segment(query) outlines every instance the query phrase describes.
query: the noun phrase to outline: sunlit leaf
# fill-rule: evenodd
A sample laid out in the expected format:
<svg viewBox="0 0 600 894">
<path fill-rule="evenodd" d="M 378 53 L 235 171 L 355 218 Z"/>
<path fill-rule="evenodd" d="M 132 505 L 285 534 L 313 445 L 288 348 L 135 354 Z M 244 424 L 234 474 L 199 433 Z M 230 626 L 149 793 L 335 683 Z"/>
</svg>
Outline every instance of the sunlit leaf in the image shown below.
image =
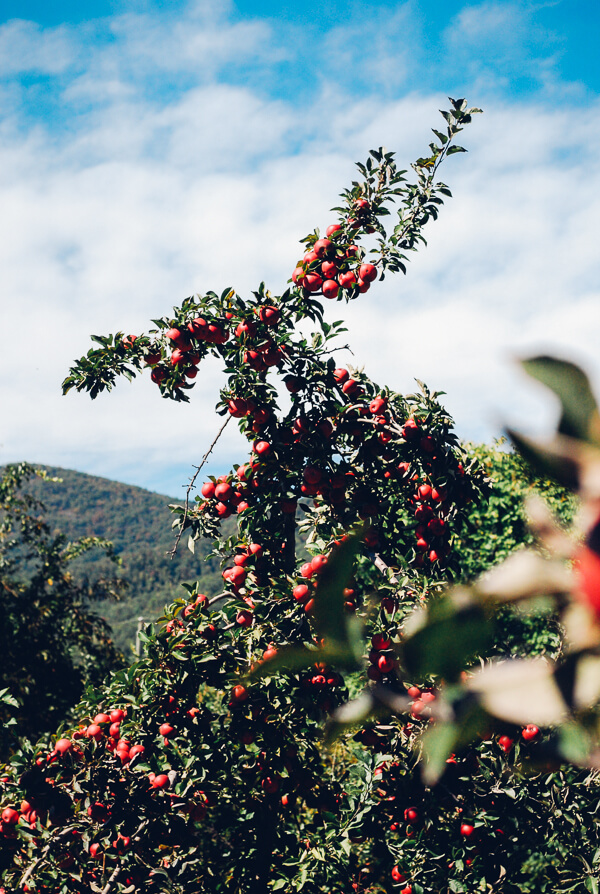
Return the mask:
<svg viewBox="0 0 600 894">
<path fill-rule="evenodd" d="M 332 714 L 325 731 L 325 741 L 331 743 L 350 727 L 362 724 L 376 712 L 377 704 L 370 690 L 364 690 L 358 697 L 342 705 Z"/>
<path fill-rule="evenodd" d="M 554 677 L 556 668 L 553 663 L 543 658 L 537 659 L 518 659 L 499 662 L 489 665 L 473 674 L 466 684 L 469 690 L 478 694 L 483 707 L 492 715 L 516 724 L 534 723 L 540 726 L 552 726 L 560 723 L 568 715 L 568 709 Z"/>
<path fill-rule="evenodd" d="M 559 397 L 562 413 L 558 429 L 561 434 L 575 438 L 600 443 L 600 418 L 596 401 L 591 389 L 588 377 L 579 367 L 571 362 L 548 356 L 539 356 L 521 362 L 528 373 L 551 389 Z"/>
<path fill-rule="evenodd" d="M 571 571 L 563 562 L 547 559 L 535 551 L 524 549 L 513 554 L 502 563 L 492 569 L 476 582 L 476 588 L 484 596 L 503 602 L 515 601 L 545 594 L 557 594 L 569 592 L 573 585 L 573 577 Z"/>
<path fill-rule="evenodd" d="M 600 700 L 600 656 L 588 654 L 580 657 L 577 663 L 574 685 L 573 699 L 577 708 L 586 708 L 598 703 Z"/>
</svg>

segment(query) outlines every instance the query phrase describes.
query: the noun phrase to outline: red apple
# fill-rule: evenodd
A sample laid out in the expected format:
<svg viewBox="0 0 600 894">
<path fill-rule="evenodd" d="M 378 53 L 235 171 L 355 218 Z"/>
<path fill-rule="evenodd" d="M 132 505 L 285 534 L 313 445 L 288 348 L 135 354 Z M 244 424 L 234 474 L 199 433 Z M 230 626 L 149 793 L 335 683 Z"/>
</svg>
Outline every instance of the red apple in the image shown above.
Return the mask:
<svg viewBox="0 0 600 894">
<path fill-rule="evenodd" d="M 163 789 L 169 787 L 169 777 L 165 774 L 158 774 L 151 780 L 151 784 L 153 788 Z"/>
<path fill-rule="evenodd" d="M 306 602 L 309 598 L 310 592 L 309 587 L 305 584 L 300 584 L 294 588 L 293 593 L 294 598 L 299 602 L 302 603 Z"/>
<path fill-rule="evenodd" d="M 182 337 L 182 331 L 177 328 L 169 328 L 165 333 L 165 337 L 173 341 L 179 341 Z"/>
<path fill-rule="evenodd" d="M 373 264 L 365 263 L 360 266 L 359 271 L 359 278 L 365 282 L 370 282 L 374 281 L 377 277 L 377 269 Z"/>
<path fill-rule="evenodd" d="M 321 288 L 323 280 L 318 274 L 314 273 L 309 273 L 303 278 L 302 284 L 304 288 L 311 292 L 316 292 Z"/>
<path fill-rule="evenodd" d="M 313 247 L 313 250 L 317 256 L 317 257 L 321 258 L 325 256 L 331 248 L 332 244 L 331 240 L 324 238 L 316 241 Z"/>
<path fill-rule="evenodd" d="M 382 633 L 374 634 L 371 640 L 371 644 L 374 650 L 381 651 L 387 650 L 391 648 L 392 643 L 388 636 Z"/>
<path fill-rule="evenodd" d="M 339 283 L 341 287 L 347 289 L 353 289 L 357 282 L 355 272 L 351 270 L 340 274 L 339 279 Z"/>
<path fill-rule="evenodd" d="M 225 502 L 229 500 L 233 495 L 233 488 L 229 483 L 225 482 L 220 482 L 215 486 L 214 493 L 215 497 L 220 501 Z"/>
<path fill-rule="evenodd" d="M 538 736 L 539 732 L 539 728 L 533 724 L 527 724 L 525 728 L 522 731 L 522 736 L 526 741 L 530 741 Z"/>
<path fill-rule="evenodd" d="M 11 807 L 6 807 L 2 812 L 1 816 L 2 822 L 8 825 L 14 825 L 18 823 L 19 817 L 19 812 Z"/>
<path fill-rule="evenodd" d="M 314 574 L 314 570 L 311 561 L 303 564 L 300 568 L 300 573 L 302 577 L 306 578 L 310 578 Z"/>
<path fill-rule="evenodd" d="M 252 321 L 242 320 L 235 329 L 234 333 L 236 338 L 240 339 L 246 337 L 251 338 L 255 336 L 257 331 L 256 324 Z"/>
<path fill-rule="evenodd" d="M 164 722 L 166 723 L 161 724 L 159 728 L 159 732 L 161 736 L 166 737 L 170 736 L 174 732 L 174 728 L 170 723 Z"/>
<path fill-rule="evenodd" d="M 208 331 L 208 325 L 205 319 L 199 317 L 192 320 L 187 327 L 189 333 L 197 339 L 201 340 L 205 338 Z"/>
<path fill-rule="evenodd" d="M 95 739 L 96 741 L 101 738 L 103 734 L 102 729 L 98 724 L 94 723 L 89 725 L 85 731 L 86 737 Z"/>
<path fill-rule="evenodd" d="M 237 613 L 236 618 L 236 622 L 239 626 L 244 627 L 248 627 L 252 626 L 253 620 L 253 613 L 245 609 L 242 609 Z"/>
<path fill-rule="evenodd" d="M 339 290 L 338 284 L 335 280 L 331 279 L 327 279 L 322 286 L 322 291 L 325 298 L 330 299 L 334 299 L 338 296 Z"/>
<path fill-rule="evenodd" d="M 206 498 L 211 498 L 215 496 L 215 491 L 216 487 L 214 482 L 208 481 L 203 484 L 201 488 L 201 494 Z"/>
<path fill-rule="evenodd" d="M 280 311 L 277 307 L 271 306 L 262 306 L 259 311 L 259 317 L 262 322 L 270 326 L 276 326 L 280 319 Z"/>
<path fill-rule="evenodd" d="M 313 466 L 307 466 L 303 472 L 303 476 L 306 482 L 310 484 L 315 484 L 319 483 L 322 479 L 322 474 L 321 470 Z"/>
<path fill-rule="evenodd" d="M 312 569 L 313 573 L 319 574 L 327 563 L 329 558 L 324 554 L 320 554 L 313 557 L 310 564 Z"/>
<path fill-rule="evenodd" d="M 144 359 L 147 365 L 153 366 L 158 363 L 161 359 L 161 354 L 160 350 L 156 350 L 150 352 L 146 354 Z"/>
<path fill-rule="evenodd" d="M 381 673 L 386 674 L 390 673 L 395 667 L 395 660 L 392 655 L 383 654 L 378 657 L 377 666 Z"/>
<path fill-rule="evenodd" d="M 105 713 L 98 713 L 94 718 L 93 722 L 97 724 L 110 723 L 110 716 Z"/>
</svg>

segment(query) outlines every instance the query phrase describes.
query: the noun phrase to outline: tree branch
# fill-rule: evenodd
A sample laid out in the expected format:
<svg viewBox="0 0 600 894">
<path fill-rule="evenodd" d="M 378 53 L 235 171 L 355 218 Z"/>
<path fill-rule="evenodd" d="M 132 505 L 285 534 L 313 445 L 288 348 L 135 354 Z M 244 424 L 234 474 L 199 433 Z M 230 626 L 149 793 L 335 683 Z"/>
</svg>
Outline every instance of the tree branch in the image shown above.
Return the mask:
<svg viewBox="0 0 600 894">
<path fill-rule="evenodd" d="M 121 867 L 119 864 L 115 869 L 111 875 L 106 885 L 102 890 L 101 894 L 109 894 L 114 884 L 117 880 L 121 872 Z"/>
<path fill-rule="evenodd" d="M 184 513 L 175 543 L 172 549 L 168 554 L 171 559 L 175 556 L 179 544 L 185 527 L 185 523 L 189 515 L 189 501 L 191 492 L 194 488 L 197 477 L 217 443 L 227 425 L 232 417 L 228 415 L 225 421 L 197 467 L 195 472 L 186 491 L 186 495 Z"/>
<path fill-rule="evenodd" d="M 396 574 L 392 572 L 391 568 L 384 561 L 378 553 L 373 553 L 373 561 L 378 570 L 386 577 L 391 584 L 396 585 L 400 583 L 399 579 Z"/>
</svg>

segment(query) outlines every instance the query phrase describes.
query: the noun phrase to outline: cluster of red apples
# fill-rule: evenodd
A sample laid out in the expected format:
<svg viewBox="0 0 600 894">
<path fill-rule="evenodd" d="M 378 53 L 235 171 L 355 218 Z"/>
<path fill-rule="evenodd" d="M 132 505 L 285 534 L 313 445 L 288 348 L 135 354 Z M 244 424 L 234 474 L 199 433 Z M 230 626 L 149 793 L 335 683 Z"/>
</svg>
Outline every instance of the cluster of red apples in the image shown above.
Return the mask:
<svg viewBox="0 0 600 894">
<path fill-rule="evenodd" d="M 373 232 L 373 227 L 368 223 L 371 209 L 370 203 L 365 198 L 355 201 L 355 216 L 348 219 L 346 227 L 339 223 L 330 225 L 327 229 L 325 238 L 317 239 L 299 262 L 292 275 L 292 281 L 307 293 L 322 293 L 326 299 L 335 299 L 344 294 L 348 297 L 368 291 L 372 282 L 377 279 L 378 273 L 374 264 L 363 262 L 363 254 L 359 246 L 353 243 L 348 244 L 347 231 L 363 229 L 367 232 Z"/>
</svg>

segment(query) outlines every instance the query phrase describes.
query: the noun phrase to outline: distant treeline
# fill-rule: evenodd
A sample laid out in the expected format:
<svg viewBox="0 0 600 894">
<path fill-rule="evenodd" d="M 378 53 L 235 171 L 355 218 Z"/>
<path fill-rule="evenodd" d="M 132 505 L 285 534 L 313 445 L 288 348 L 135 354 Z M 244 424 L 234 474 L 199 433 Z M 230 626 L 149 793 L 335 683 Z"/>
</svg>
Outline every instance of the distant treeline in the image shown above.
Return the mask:
<svg viewBox="0 0 600 894">
<path fill-rule="evenodd" d="M 43 516 L 54 532 L 62 533 L 70 540 L 85 536 L 98 536 L 112 541 L 122 564 L 117 572 L 128 584 L 124 599 L 118 602 L 103 602 L 97 609 L 112 627 L 115 643 L 129 656 L 134 642 L 138 616 L 153 620 L 161 614 L 164 605 L 185 594 L 180 585 L 182 581 L 202 581 L 202 591 L 212 596 L 221 589 L 222 581 L 218 562 L 214 559 L 206 560 L 210 545 L 192 555 L 183 539 L 173 560 L 168 556 L 176 540 L 171 525 L 174 517 L 167 506 L 177 500 L 133 486 L 65 469 L 43 466 L 50 477 L 61 478 L 60 482 L 36 479 L 27 484 L 27 492 L 44 504 Z M 78 558 L 73 566 L 74 573 L 82 577 L 115 576 L 115 569 L 111 562 L 97 550 Z"/>
</svg>

